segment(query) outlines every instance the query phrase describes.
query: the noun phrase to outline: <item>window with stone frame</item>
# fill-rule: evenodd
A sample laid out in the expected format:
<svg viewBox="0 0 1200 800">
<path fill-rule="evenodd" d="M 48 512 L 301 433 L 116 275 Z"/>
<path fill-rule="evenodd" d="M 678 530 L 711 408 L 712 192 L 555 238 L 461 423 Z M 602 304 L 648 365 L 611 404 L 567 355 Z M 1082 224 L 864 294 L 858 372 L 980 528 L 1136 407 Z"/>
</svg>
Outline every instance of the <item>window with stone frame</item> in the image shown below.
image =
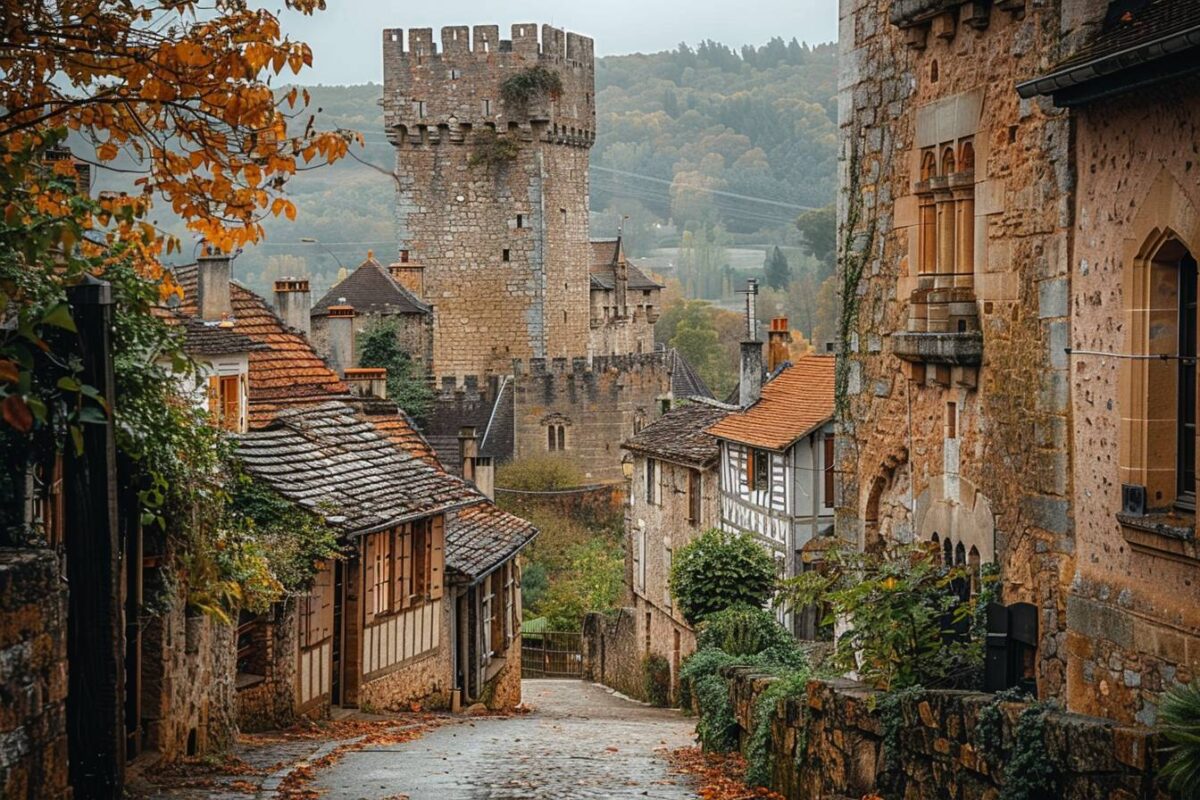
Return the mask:
<svg viewBox="0 0 1200 800">
<path fill-rule="evenodd" d="M 561 452 L 566 450 L 565 424 L 557 423 L 552 423 L 547 426 L 547 438 L 548 450 L 551 452 Z"/>
<path fill-rule="evenodd" d="M 973 136 L 925 148 L 921 151 L 919 175 L 915 190 L 918 201 L 918 219 L 917 274 L 930 278 L 933 288 L 972 287 L 974 271 L 975 205 L 975 158 Z"/>
<path fill-rule="evenodd" d="M 688 469 L 687 476 L 687 488 L 688 522 L 693 526 L 699 525 L 701 519 L 702 489 L 701 474 L 699 470 L 693 469 Z"/>
<path fill-rule="evenodd" d="M 645 480 L 645 498 L 648 505 L 661 505 L 661 466 L 657 460 L 652 458 L 647 458 L 645 461 L 644 476 Z"/>
</svg>

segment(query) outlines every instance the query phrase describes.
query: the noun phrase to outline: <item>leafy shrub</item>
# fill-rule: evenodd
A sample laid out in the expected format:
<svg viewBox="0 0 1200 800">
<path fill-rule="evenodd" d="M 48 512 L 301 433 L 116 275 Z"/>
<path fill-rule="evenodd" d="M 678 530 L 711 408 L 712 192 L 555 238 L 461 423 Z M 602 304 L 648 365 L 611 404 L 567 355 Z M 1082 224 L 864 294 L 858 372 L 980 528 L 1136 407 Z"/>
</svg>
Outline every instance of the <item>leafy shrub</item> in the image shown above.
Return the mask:
<svg viewBox="0 0 1200 800">
<path fill-rule="evenodd" d="M 506 106 L 522 108 L 536 97 L 543 96 L 556 99 L 561 95 L 563 88 L 561 76 L 556 72 L 541 65 L 537 65 L 523 70 L 509 77 L 501 84 L 500 95 Z"/>
<path fill-rule="evenodd" d="M 666 707 L 670 701 L 670 684 L 671 680 L 670 665 L 666 658 L 659 654 L 648 653 L 643 657 L 641 666 L 643 677 L 643 684 L 647 701 L 652 705 L 658 707 Z"/>
<path fill-rule="evenodd" d="M 775 570 L 773 560 L 766 550 L 749 536 L 725 532 L 715 528 L 707 531 L 677 551 L 671 568 L 670 591 L 687 622 L 695 624 L 712 614 L 736 605 L 763 606 L 771 596 L 775 580 Z"/>
<path fill-rule="evenodd" d="M 388 397 L 410 416 L 419 421 L 426 418 L 434 403 L 434 393 L 424 375 L 401 345 L 399 340 L 400 330 L 398 322 L 390 317 L 372 322 L 359 338 L 359 363 L 361 367 L 387 368 L 387 385 Z"/>
<path fill-rule="evenodd" d="M 795 640 L 776 620 L 773 614 L 766 610 L 742 604 L 738 604 L 711 614 L 704 618 L 699 627 L 697 641 L 697 649 L 717 648 L 731 655 L 738 656 L 758 654 L 770 648 L 795 646 Z"/>
<path fill-rule="evenodd" d="M 525 491 L 547 491 L 577 487 L 584 483 L 583 473 L 575 461 L 565 456 L 555 455 L 540 455 L 527 457 L 499 466 L 496 477 L 496 485 L 500 487 Z"/>
<path fill-rule="evenodd" d="M 965 568 L 945 568 L 937 551 L 922 543 L 896 546 L 882 553 L 863 553 L 843 548 L 827 550 L 824 570 L 805 573 L 784 582 L 779 600 L 797 608 L 812 605 L 829 608 L 826 624 L 840 618 L 850 625 L 838 638 L 832 662 L 843 671 L 856 670 L 864 681 L 886 690 L 921 685 L 932 688 L 961 687 L 977 675 L 982 656 L 982 637 L 972 636 L 970 625 L 979 597 L 962 600 L 955 588 L 970 578 Z"/>
<path fill-rule="evenodd" d="M 569 565 L 550 582 L 537 612 L 547 617 L 552 630 L 576 631 L 580 629 L 583 617 L 588 612 L 609 610 L 616 606 L 623 587 L 624 559 L 621 549 L 612 547 L 602 539 L 594 539 L 584 544 L 574 545 L 569 549 Z"/>
<path fill-rule="evenodd" d="M 1160 727 L 1165 738 L 1170 744 L 1163 751 L 1170 755 L 1160 774 L 1171 790 L 1183 798 L 1200 798 L 1200 680 L 1185 686 L 1176 686 L 1164 694 L 1161 703 L 1160 712 L 1162 720 Z"/>
</svg>

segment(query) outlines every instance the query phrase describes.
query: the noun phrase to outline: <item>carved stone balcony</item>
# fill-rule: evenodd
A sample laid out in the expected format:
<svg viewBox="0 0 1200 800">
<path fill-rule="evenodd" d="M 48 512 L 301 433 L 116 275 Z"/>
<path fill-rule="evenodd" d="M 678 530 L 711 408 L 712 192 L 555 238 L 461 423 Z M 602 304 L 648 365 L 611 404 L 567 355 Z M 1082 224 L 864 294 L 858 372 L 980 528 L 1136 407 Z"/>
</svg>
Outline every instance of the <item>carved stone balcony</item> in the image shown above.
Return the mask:
<svg viewBox="0 0 1200 800">
<path fill-rule="evenodd" d="M 898 357 L 906 361 L 957 366 L 977 366 L 981 364 L 983 352 L 983 340 L 981 331 L 955 332 L 951 333 L 909 332 L 896 332 L 892 336 L 893 351 Z"/>
</svg>

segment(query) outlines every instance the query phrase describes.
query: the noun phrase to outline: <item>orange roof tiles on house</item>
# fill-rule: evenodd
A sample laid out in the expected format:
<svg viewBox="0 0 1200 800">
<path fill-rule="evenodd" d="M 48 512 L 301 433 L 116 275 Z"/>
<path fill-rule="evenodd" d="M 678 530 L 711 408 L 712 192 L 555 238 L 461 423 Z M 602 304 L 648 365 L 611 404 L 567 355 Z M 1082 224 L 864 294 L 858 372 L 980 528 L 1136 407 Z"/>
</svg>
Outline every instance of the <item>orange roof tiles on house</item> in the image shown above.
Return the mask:
<svg viewBox="0 0 1200 800">
<path fill-rule="evenodd" d="M 233 322 L 233 331 L 268 347 L 249 353 L 250 402 L 249 424 L 253 429 L 267 426 L 280 411 L 295 407 L 350 397 L 348 388 L 317 354 L 303 334 L 287 326 L 275 313 L 264 299 L 239 284 L 230 285 Z M 176 268 L 175 276 L 184 293 L 184 300 L 176 312 L 185 316 L 197 315 L 197 271 L 195 265 Z"/>
<path fill-rule="evenodd" d="M 830 420 L 834 413 L 834 390 L 835 360 L 833 356 L 809 355 L 799 359 L 763 386 L 761 399 L 744 411 L 730 413 L 707 430 L 712 436 L 765 449 L 781 451 Z"/>
<path fill-rule="evenodd" d="M 366 399 L 361 401 L 361 416 L 371 422 L 378 431 L 411 455 L 440 470 L 445 469 L 429 442 L 418 430 L 410 417 L 393 402 L 389 400 Z"/>
</svg>

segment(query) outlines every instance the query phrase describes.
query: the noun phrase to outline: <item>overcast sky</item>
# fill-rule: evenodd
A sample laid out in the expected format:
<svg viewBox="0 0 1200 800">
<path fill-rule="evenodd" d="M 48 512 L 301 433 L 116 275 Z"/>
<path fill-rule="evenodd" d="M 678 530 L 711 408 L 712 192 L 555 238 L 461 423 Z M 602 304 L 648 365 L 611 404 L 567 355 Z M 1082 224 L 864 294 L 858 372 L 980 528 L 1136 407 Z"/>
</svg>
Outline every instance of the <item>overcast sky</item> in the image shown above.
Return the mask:
<svg viewBox="0 0 1200 800">
<path fill-rule="evenodd" d="M 499 24 L 504 38 L 509 25 L 515 22 L 547 23 L 594 37 L 597 55 L 651 52 L 674 48 L 681 40 L 693 45 L 704 39 L 713 39 L 737 47 L 745 43 L 762 44 L 774 36 L 816 43 L 836 39 L 837 0 L 560 0 L 523 0 L 519 3 L 490 0 L 452 0 L 448 2 L 402 2 L 398 0 L 327 0 L 328 10 L 307 18 L 294 13 L 283 14 L 285 32 L 310 44 L 314 51 L 314 68 L 301 74 L 302 83 L 351 84 L 381 81 L 381 30 L 386 27 L 430 27 L 436 30 L 445 25 Z M 274 9 L 282 4 L 275 0 L 259 4 Z"/>
</svg>

